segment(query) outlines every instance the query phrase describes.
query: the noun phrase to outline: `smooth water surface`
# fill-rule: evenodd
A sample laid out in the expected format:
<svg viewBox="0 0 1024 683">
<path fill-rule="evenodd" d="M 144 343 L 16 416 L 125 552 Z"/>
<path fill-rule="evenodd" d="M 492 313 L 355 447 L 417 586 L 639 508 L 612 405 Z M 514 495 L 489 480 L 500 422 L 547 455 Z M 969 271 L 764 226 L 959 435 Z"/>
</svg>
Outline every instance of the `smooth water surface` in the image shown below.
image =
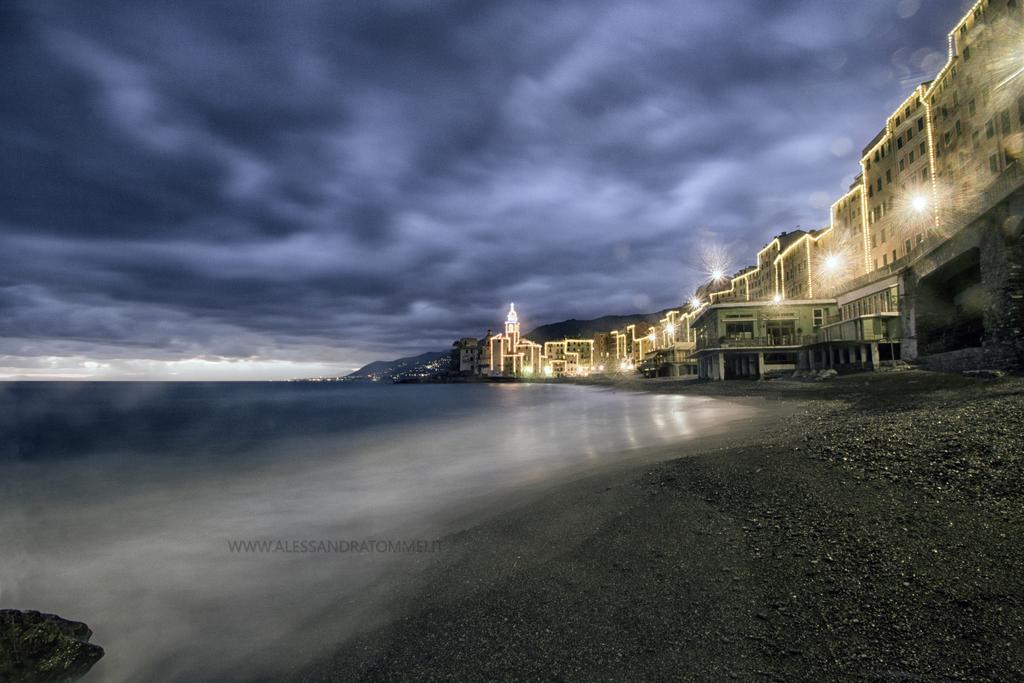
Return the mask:
<svg viewBox="0 0 1024 683">
<path fill-rule="evenodd" d="M 88 680 L 230 680 L 276 664 L 309 661 L 358 625 L 355 611 L 346 611 L 396 559 L 392 553 L 336 553 L 236 552 L 228 544 L 238 540 L 429 540 L 467 526 L 501 500 L 514 502 L 517 494 L 644 456 L 642 449 L 728 430 L 756 413 L 753 408 L 709 398 L 624 392 L 555 384 L 406 385 L 269 383 L 7 383 L 0 388 L 0 607 L 36 609 L 87 622 L 107 652 Z"/>
</svg>

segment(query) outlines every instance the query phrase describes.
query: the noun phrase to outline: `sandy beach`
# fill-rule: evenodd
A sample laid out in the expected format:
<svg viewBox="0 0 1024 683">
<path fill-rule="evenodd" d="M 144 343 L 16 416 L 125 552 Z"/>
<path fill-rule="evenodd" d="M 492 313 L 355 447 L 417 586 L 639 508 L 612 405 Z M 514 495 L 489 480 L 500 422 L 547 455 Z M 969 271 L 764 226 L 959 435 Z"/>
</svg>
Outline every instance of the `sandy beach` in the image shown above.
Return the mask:
<svg viewBox="0 0 1024 683">
<path fill-rule="evenodd" d="M 782 401 L 787 408 L 774 424 L 710 444 L 663 463 L 593 476 L 563 485 L 445 541 L 446 552 L 396 583 L 378 585 L 391 622 L 341 644 L 333 656 L 293 670 L 293 680 L 553 679 L 798 680 L 1011 680 L 1024 675 L 1024 380 L 1007 378 L 989 381 L 912 371 L 847 376 L 820 383 L 783 381 L 710 384 L 634 383 L 624 388 L 702 394 L 753 401 Z"/>
</svg>

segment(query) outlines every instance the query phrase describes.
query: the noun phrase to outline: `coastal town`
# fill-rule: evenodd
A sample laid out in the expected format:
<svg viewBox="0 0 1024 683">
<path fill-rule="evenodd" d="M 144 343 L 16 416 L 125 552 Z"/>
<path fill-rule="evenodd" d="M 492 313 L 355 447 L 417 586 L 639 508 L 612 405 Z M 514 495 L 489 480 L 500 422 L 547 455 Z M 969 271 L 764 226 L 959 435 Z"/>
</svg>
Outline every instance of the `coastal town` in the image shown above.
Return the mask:
<svg viewBox="0 0 1024 683">
<path fill-rule="evenodd" d="M 1024 55 L 1022 48 L 1022 8 L 1015 0 L 978 1 L 948 33 L 947 62 L 933 78 L 916 86 L 862 150 L 859 171 L 846 193 L 836 198 L 820 229 L 782 231 L 756 252 L 754 263 L 733 273 L 726 272 L 728 258 L 704 257 L 707 278 L 687 302 L 654 324 L 640 322 L 584 338 L 535 343 L 521 334 L 516 306 L 510 304 L 502 332 L 455 341 L 449 373 L 456 376 L 503 379 L 564 378 L 617 374 L 704 379 L 763 378 L 778 374 L 878 369 L 912 363 L 934 370 L 1024 370 L 1024 242 L 1021 238 L 1024 203 Z"/>
</svg>

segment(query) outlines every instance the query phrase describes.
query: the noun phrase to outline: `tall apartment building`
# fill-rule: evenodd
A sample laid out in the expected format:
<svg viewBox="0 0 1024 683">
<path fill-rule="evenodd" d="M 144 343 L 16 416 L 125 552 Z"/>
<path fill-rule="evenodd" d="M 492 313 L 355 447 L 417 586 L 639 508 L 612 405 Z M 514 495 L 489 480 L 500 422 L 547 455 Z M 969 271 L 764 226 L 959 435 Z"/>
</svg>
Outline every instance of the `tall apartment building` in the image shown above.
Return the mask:
<svg viewBox="0 0 1024 683">
<path fill-rule="evenodd" d="M 930 84 L 925 95 L 933 131 L 934 179 L 939 202 L 939 218 L 961 219 L 960 214 L 969 209 L 961 204 L 983 201 L 985 194 L 1009 168 L 1017 166 L 1022 150 L 1022 132 L 1024 128 L 1024 91 L 1021 72 L 1024 62 L 1021 45 L 1024 16 L 1018 0 L 990 0 L 977 3 L 957 25 L 949 36 L 949 62 Z"/>
<path fill-rule="evenodd" d="M 808 357 L 831 365 L 834 359 L 869 358 L 868 364 L 898 357 L 904 331 L 914 334 L 915 325 L 900 318 L 904 300 L 916 295 L 906 290 L 901 274 L 1022 184 L 1021 159 L 1024 154 L 1024 5 L 1020 0 L 979 0 L 948 34 L 948 61 L 933 80 L 918 85 L 887 118 L 883 127 L 861 152 L 860 172 L 847 192 L 830 206 L 829 227 L 818 231 L 782 233 L 757 252 L 756 264 L 736 274 L 724 286 L 699 288 L 697 296 L 713 307 L 768 300 L 796 305 L 822 296 L 835 300 L 836 319 L 813 325 L 818 346 L 807 350 Z M 940 293 L 942 314 L 930 312 L 933 346 L 939 349 L 942 335 L 964 337 L 963 329 L 970 329 L 976 343 L 984 306 L 979 306 L 981 281 L 977 265 L 956 263 L 941 290 L 955 286 L 957 293 Z M 916 356 L 917 339 L 909 357 Z"/>
<path fill-rule="evenodd" d="M 929 153 L 931 130 L 925 97 L 926 85 L 917 88 L 887 120 L 885 126 L 863 151 L 861 162 L 862 191 L 866 209 L 862 224 L 867 244 L 867 270 L 875 270 L 884 267 L 909 254 L 935 227 L 935 199 L 931 177 L 932 166 Z"/>
</svg>

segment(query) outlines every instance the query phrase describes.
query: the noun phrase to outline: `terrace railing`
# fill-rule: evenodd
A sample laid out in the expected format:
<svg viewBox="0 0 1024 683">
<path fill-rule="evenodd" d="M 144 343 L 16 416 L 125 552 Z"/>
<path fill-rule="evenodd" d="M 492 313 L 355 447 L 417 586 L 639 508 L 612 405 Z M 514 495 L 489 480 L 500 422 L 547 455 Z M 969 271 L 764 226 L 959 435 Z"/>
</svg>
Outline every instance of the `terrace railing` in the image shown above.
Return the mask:
<svg viewBox="0 0 1024 683">
<path fill-rule="evenodd" d="M 795 335 L 775 335 L 747 338 L 721 338 L 697 342 L 697 350 L 710 349 L 747 349 L 781 347 L 793 348 L 815 343 L 814 335 Z"/>
</svg>

